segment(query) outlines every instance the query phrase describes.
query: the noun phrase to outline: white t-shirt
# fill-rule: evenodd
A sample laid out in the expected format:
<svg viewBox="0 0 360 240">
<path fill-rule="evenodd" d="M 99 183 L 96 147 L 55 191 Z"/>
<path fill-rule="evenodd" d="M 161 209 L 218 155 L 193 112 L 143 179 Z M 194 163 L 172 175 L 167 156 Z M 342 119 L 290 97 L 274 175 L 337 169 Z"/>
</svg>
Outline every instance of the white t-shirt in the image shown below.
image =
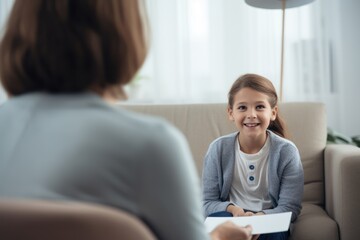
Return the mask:
<svg viewBox="0 0 360 240">
<path fill-rule="evenodd" d="M 240 145 L 238 141 L 235 142 L 235 157 L 234 176 L 230 191 L 230 201 L 236 205 L 244 209 L 256 212 L 266 209 L 272 208 L 272 204 L 268 192 L 268 159 L 270 147 L 270 142 L 268 138 L 260 151 L 254 154 L 246 154 L 240 150 Z"/>
</svg>

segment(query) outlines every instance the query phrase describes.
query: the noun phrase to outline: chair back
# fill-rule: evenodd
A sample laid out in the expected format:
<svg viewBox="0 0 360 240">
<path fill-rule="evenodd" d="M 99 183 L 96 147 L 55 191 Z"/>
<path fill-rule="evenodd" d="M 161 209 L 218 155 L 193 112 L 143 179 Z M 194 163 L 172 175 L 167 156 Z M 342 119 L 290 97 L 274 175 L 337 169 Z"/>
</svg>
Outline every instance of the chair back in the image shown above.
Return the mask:
<svg viewBox="0 0 360 240">
<path fill-rule="evenodd" d="M 59 202 L 36 200 L 22 200 L 0 199 L 0 239 L 13 240 L 112 240 L 121 239 L 152 240 L 156 239 L 147 226 L 133 215 L 117 209 L 93 204 L 73 202 Z"/>
</svg>

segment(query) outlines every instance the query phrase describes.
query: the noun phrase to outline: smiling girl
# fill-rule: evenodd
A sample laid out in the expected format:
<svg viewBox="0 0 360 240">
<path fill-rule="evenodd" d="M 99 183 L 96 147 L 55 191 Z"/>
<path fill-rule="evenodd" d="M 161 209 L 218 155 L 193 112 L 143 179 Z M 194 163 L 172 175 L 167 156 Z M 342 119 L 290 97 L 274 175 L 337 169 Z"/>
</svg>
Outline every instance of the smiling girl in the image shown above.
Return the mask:
<svg viewBox="0 0 360 240">
<path fill-rule="evenodd" d="M 295 221 L 301 210 L 301 202 L 303 194 L 303 170 L 298 150 L 294 144 L 285 138 L 286 134 L 283 122 L 278 113 L 277 96 L 274 86 L 267 78 L 254 74 L 247 74 L 238 78 L 231 87 L 228 96 L 228 118 L 233 121 L 238 130 L 237 132 L 221 137 L 212 142 L 205 157 L 203 172 L 203 203 L 206 216 L 246 216 L 288 212 L 292 212 L 292 221 Z M 259 239 L 287 239 L 288 232 L 261 235 Z"/>
</svg>

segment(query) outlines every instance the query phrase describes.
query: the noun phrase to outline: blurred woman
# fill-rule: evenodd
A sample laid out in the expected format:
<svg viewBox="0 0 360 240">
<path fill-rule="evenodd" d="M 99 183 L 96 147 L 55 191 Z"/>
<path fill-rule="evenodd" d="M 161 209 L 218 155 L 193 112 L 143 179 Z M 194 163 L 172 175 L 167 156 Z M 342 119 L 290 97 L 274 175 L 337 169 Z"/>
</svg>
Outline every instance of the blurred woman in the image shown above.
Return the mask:
<svg viewBox="0 0 360 240">
<path fill-rule="evenodd" d="M 130 82 L 144 61 L 147 52 L 145 12 L 140 1 L 132 0 L 17 0 L 14 4 L 0 46 L 0 80 L 10 98 L 0 109 L 0 196 L 9 198 L 30 198 L 54 200 L 72 200 L 96 203 L 123 209 L 137 216 L 145 222 L 159 239 L 205 239 L 209 237 L 204 228 L 201 207 L 201 200 L 193 160 L 185 139 L 179 131 L 163 120 L 126 111 L 110 104 L 114 100 L 125 97 L 123 86 Z M 250 239 L 251 227 L 243 228 L 227 223 L 211 232 L 213 239 Z"/>
</svg>

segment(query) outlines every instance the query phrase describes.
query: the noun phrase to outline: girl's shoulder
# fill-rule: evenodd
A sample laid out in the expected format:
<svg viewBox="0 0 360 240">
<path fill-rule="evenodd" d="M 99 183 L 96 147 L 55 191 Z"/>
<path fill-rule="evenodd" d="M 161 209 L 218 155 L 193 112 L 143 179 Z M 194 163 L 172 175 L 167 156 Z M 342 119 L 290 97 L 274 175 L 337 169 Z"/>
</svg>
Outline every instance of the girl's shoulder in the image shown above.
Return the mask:
<svg viewBox="0 0 360 240">
<path fill-rule="evenodd" d="M 286 149 L 290 151 L 294 151 L 298 152 L 298 149 L 294 143 L 290 140 L 282 137 L 270 131 L 268 131 L 269 134 L 272 147 L 275 148 Z"/>
<path fill-rule="evenodd" d="M 219 145 L 233 143 L 235 141 L 238 134 L 238 132 L 235 132 L 225 135 L 219 137 L 212 141 L 213 142 L 209 145 Z"/>
<path fill-rule="evenodd" d="M 237 138 L 238 132 L 234 132 L 226 135 L 221 136 L 212 141 L 209 146 L 208 151 L 211 152 L 215 152 L 232 151 L 235 147 L 235 142 Z"/>
</svg>

